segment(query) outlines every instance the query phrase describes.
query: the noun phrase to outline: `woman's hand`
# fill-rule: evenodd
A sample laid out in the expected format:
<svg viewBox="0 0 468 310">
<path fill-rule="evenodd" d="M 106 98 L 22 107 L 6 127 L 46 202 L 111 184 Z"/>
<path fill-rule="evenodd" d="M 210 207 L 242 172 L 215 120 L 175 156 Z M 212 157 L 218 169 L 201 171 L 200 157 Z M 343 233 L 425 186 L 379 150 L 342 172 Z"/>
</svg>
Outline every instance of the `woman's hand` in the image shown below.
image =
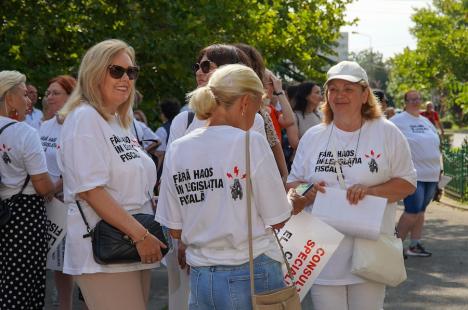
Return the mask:
<svg viewBox="0 0 468 310">
<path fill-rule="evenodd" d="M 347 191 L 346 196 L 350 204 L 356 204 L 361 200 L 368 194 L 369 194 L 369 187 L 361 184 L 355 184 L 348 188 Z"/>
<path fill-rule="evenodd" d="M 299 213 L 308 205 L 314 203 L 316 196 L 318 191 L 325 193 L 325 188 L 326 184 L 323 180 L 314 184 L 311 190 L 310 190 L 303 196 L 297 193 L 295 189 L 291 188 L 288 193 L 288 197 L 289 197 L 293 204 L 293 216 Z"/>
<path fill-rule="evenodd" d="M 158 262 L 162 259 L 162 255 L 161 248 L 167 248 L 167 246 L 153 235 L 149 233 L 147 237 L 140 241 L 136 241 L 136 247 L 142 263 L 150 264 L 153 263 Z"/>
</svg>

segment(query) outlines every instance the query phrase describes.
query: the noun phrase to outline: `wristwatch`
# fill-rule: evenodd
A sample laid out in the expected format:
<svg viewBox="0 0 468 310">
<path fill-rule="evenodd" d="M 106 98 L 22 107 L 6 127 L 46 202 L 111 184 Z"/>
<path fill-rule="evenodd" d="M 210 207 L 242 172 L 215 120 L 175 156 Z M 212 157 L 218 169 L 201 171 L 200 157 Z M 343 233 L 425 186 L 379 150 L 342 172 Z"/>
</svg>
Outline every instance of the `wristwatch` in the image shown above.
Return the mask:
<svg viewBox="0 0 468 310">
<path fill-rule="evenodd" d="M 284 91 L 281 90 L 280 92 L 273 91 L 273 95 L 277 96 L 284 95 Z"/>
</svg>

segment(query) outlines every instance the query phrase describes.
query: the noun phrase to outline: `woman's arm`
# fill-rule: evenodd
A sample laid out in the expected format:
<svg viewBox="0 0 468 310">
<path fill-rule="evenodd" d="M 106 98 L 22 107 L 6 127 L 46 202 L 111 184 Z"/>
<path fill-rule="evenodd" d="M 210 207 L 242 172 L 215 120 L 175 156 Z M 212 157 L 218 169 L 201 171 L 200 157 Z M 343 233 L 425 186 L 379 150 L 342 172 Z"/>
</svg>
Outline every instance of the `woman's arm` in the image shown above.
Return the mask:
<svg viewBox="0 0 468 310">
<path fill-rule="evenodd" d="M 166 246 L 152 234 L 147 235 L 147 230 L 133 217 L 122 208 L 119 205 L 103 187 L 98 187 L 85 192 L 79 193 L 79 197 L 87 202 L 102 219 L 111 225 L 115 227 L 130 237 L 134 241 L 136 242 L 136 246 L 143 263 L 152 263 L 162 259 L 161 248 L 166 248 Z"/>
<path fill-rule="evenodd" d="M 283 151 L 280 143 L 277 144 L 271 148 L 279 171 L 283 182 L 285 185 L 288 174 L 288 171 Z"/>
<path fill-rule="evenodd" d="M 299 131 L 297 123 L 292 125 L 287 127 L 286 130 L 288 141 L 293 150 L 296 150 L 298 146 L 299 142 Z"/>
<path fill-rule="evenodd" d="M 40 174 L 32 175 L 30 176 L 32 184 L 37 194 L 43 197 L 47 200 L 51 199 L 55 193 L 55 187 L 53 183 L 50 178 L 49 174 L 46 172 Z"/>
<path fill-rule="evenodd" d="M 355 184 L 347 189 L 347 198 L 351 204 L 357 204 L 361 200 L 367 195 L 372 195 L 387 198 L 389 203 L 396 202 L 412 194 L 417 189 L 411 183 L 401 178 L 393 178 L 388 181 L 378 185 L 372 186 L 367 186 L 359 184 Z"/>
</svg>

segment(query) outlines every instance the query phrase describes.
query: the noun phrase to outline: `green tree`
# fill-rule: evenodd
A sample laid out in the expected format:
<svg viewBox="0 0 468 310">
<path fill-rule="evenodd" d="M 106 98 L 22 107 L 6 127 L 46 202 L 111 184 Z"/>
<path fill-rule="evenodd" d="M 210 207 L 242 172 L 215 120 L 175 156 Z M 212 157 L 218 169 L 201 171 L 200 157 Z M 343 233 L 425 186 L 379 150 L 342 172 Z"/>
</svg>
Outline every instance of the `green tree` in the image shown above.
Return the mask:
<svg viewBox="0 0 468 310">
<path fill-rule="evenodd" d="M 433 0 L 433 8 L 426 8 L 418 9 L 412 17 L 415 24 L 411 31 L 417 40 L 417 46 L 415 50 L 405 49 L 403 53 L 396 56 L 391 61 L 391 69 L 389 91 L 395 96 L 401 99 L 404 92 L 412 88 L 422 90 L 428 99 L 430 95 L 440 98 L 440 103 L 454 111 L 458 111 L 458 121 L 462 121 L 462 114 L 468 112 L 468 56 L 468 45 L 467 16 L 468 2 L 460 0 Z"/>
<path fill-rule="evenodd" d="M 387 86 L 388 76 L 388 68 L 384 62 L 382 53 L 367 49 L 368 50 L 363 50 L 357 53 L 351 53 L 350 58 L 355 61 L 359 63 L 365 70 L 368 76 L 371 86 L 371 87 L 378 88 L 385 90 Z"/>
<path fill-rule="evenodd" d="M 152 122 L 157 120 L 156 113 L 152 113 L 158 100 L 163 97 L 174 97 L 184 100 L 184 93 L 196 87 L 191 66 L 195 61 L 198 52 L 202 47 L 214 43 L 229 43 L 244 42 L 255 46 L 262 52 L 269 67 L 278 71 L 283 68 L 286 75 L 299 73 L 308 78 L 323 80 L 324 74 L 321 69 L 327 62 L 318 53 L 332 53 L 333 43 L 338 38 L 340 27 L 346 24 L 344 17 L 345 8 L 352 0 L 329 1 L 325 0 L 203 0 L 196 1 L 184 0 L 35 0 L 5 0 L 0 7 L 0 69 L 15 69 L 25 73 L 29 81 L 39 86 L 39 91 L 44 91 L 48 79 L 58 74 L 69 74 L 76 75 L 81 57 L 90 46 L 106 38 L 119 38 L 125 40 L 135 48 L 141 71 L 137 86 L 145 96 L 143 107 Z"/>
</svg>

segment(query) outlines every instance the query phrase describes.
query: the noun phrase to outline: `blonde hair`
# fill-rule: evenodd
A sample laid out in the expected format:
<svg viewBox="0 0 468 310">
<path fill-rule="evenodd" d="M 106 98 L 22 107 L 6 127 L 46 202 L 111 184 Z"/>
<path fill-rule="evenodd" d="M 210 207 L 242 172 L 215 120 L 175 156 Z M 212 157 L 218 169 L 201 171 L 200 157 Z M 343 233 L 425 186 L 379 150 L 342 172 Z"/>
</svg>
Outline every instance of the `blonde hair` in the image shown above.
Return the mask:
<svg viewBox="0 0 468 310">
<path fill-rule="evenodd" d="M 84 56 L 81 63 L 78 74 L 77 84 L 64 106 L 58 113 L 64 118 L 77 107 L 82 103 L 86 102 L 95 108 L 106 121 L 110 121 L 110 117 L 104 112 L 103 105 L 103 101 L 99 86 L 103 81 L 106 75 L 108 67 L 116 55 L 121 52 L 125 52 L 130 58 L 135 66 L 135 53 L 133 48 L 123 41 L 116 39 L 110 39 L 101 42 L 95 45 L 88 50 Z M 132 86 L 129 98 L 122 104 L 118 107 L 117 112 L 121 125 L 126 128 L 130 126 L 132 119 L 132 115 L 131 110 L 134 104 L 135 90 L 135 86 Z"/>
<path fill-rule="evenodd" d="M 382 111 L 379 102 L 376 98 L 370 86 L 363 80 L 356 83 L 366 89 L 369 93 L 367 102 L 362 105 L 361 111 L 361 115 L 364 120 L 370 120 L 378 118 L 382 116 Z M 328 83 L 324 85 L 324 91 L 325 95 L 323 104 L 321 106 L 321 110 L 323 114 L 323 123 L 329 124 L 333 121 L 334 115 L 329 102 L 328 101 Z"/>
<path fill-rule="evenodd" d="M 17 71 L 11 71 L 5 70 L 0 72 L 0 104 L 4 104 L 4 99 L 6 94 L 11 90 L 22 83 L 26 83 L 26 76 L 23 74 Z"/>
<path fill-rule="evenodd" d="M 189 102 L 189 106 L 193 109 L 197 117 L 203 121 L 211 117 L 212 113 L 218 105 L 223 105 L 226 109 L 233 105 L 237 99 L 245 95 L 250 94 L 261 97 L 264 93 L 263 85 L 255 72 L 250 68 L 244 65 L 236 64 L 231 64 L 220 67 L 215 71 L 206 85 L 195 90 L 186 95 Z"/>
</svg>

